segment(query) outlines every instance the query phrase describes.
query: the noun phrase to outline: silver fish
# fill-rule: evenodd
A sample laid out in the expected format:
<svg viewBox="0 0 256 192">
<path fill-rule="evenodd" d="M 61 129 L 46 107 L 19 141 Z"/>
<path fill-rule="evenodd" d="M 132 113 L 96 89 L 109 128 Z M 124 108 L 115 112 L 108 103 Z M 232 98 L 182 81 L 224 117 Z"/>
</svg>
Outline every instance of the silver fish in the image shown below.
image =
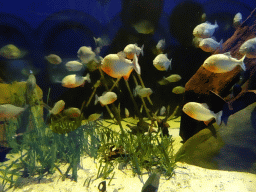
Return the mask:
<svg viewBox="0 0 256 192">
<path fill-rule="evenodd" d="M 200 121 L 204 121 L 204 122 L 208 121 L 213 118 L 215 118 L 218 125 L 222 124 L 221 123 L 222 110 L 221 112 L 215 113 L 209 109 L 209 107 L 205 103 L 203 104 L 195 102 L 187 102 L 183 107 L 182 111 L 192 118 L 197 120 Z"/>
<path fill-rule="evenodd" d="M 256 37 L 251 39 L 250 39 L 244 42 L 240 47 L 239 52 L 249 58 L 256 58 Z"/>
<path fill-rule="evenodd" d="M 167 57 L 167 54 L 161 54 L 157 55 L 153 61 L 153 65 L 159 70 L 162 71 L 168 71 L 166 70 L 171 69 L 171 63 L 172 59 L 169 60 Z"/>
<path fill-rule="evenodd" d="M 238 64 L 245 72 L 246 68 L 243 61 L 244 61 L 245 57 L 245 56 L 238 60 L 237 59 L 232 57 L 230 53 L 231 52 L 227 52 L 223 54 L 216 54 L 212 55 L 205 60 L 202 66 L 206 69 L 212 72 L 217 73 L 224 73 L 233 70 Z"/>
<path fill-rule="evenodd" d="M 215 24 L 211 24 L 211 23 L 206 21 L 206 22 L 200 24 L 195 27 L 193 31 L 193 35 L 197 37 L 204 38 L 208 38 L 212 36 L 215 31 L 215 29 L 219 27 L 217 23 L 217 21 L 215 21 Z"/>
</svg>

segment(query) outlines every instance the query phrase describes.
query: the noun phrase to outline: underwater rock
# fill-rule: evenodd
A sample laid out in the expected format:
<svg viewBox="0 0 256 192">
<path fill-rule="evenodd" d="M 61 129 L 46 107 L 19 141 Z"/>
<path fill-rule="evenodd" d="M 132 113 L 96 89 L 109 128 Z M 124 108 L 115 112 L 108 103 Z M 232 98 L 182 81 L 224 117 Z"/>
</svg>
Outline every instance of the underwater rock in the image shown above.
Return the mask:
<svg viewBox="0 0 256 192">
<path fill-rule="evenodd" d="M 228 93 L 230 89 L 237 81 L 240 75 L 240 69 L 238 66 L 229 72 L 220 74 L 212 73 L 208 71 L 201 66 L 197 72 L 192 77 L 187 83 L 185 87 L 184 104 L 188 102 L 193 102 L 206 103 L 211 107 L 209 108 L 215 112 L 219 112 L 211 108 L 212 107 L 221 109 L 223 106 L 223 102 L 219 103 L 214 100 L 208 99 L 209 91 L 212 91 L 224 98 Z M 215 51 L 214 54 L 221 53 L 230 52 L 232 56 L 237 58 L 241 58 L 242 56 L 239 52 L 240 46 L 247 40 L 256 37 L 255 32 L 256 25 L 255 21 L 256 9 L 254 9 L 251 14 L 242 24 L 235 32 L 223 45 L 223 49 Z M 199 131 L 207 126 L 201 122 L 196 121 L 192 119 L 182 112 L 181 119 L 180 131 L 180 135 L 184 141 L 188 140 L 192 136 Z M 244 72 L 244 76 L 247 76 L 249 82 L 246 88 L 249 89 L 255 89 L 256 73 L 255 75 L 256 67 L 256 59 L 245 58 L 246 71 Z M 239 107 L 233 110 L 240 110 L 243 108 Z M 242 106 L 246 107 L 245 105 Z"/>
<path fill-rule="evenodd" d="M 213 73 L 207 70 L 201 66 L 198 70 L 185 85 L 185 92 L 183 100 L 184 104 L 190 102 L 207 103 L 211 110 L 216 113 L 220 111 L 225 103 L 223 99 L 218 95 L 222 95 L 228 92 L 233 84 L 235 83 L 240 73 L 240 69 L 237 65 L 232 71 L 225 73 L 219 74 Z M 182 112 L 181 117 L 180 131 L 180 135 L 184 141 L 185 141 L 199 131 L 207 127 L 203 122 L 196 121 L 188 116 Z"/>
<path fill-rule="evenodd" d="M 239 111 L 230 116 L 227 121 L 227 124 L 223 123 L 218 127 L 215 123 L 207 128 L 200 131 L 190 138 L 184 144 L 176 154 L 176 160 L 205 168 L 225 170 L 234 171 L 243 171 L 252 173 L 256 173 L 255 165 L 256 163 L 256 102 Z"/>
<path fill-rule="evenodd" d="M 40 87 L 36 86 L 36 88 L 33 92 L 32 98 L 31 96 L 30 99 L 27 99 L 26 94 L 26 82 L 14 82 L 10 84 L 6 84 L 0 83 L 0 92 L 1 92 L 5 94 L 0 94 L 0 104 L 12 104 L 16 106 L 20 106 L 21 107 L 26 105 L 24 104 L 29 104 L 29 110 L 26 110 L 16 118 L 12 118 L 12 122 L 13 121 L 19 125 L 19 126 L 15 128 L 16 133 L 24 133 L 25 131 L 28 126 L 28 130 L 32 130 L 34 126 L 38 126 L 42 125 L 44 121 L 43 116 L 43 107 L 42 103 L 43 93 Z M 0 145 L 6 147 L 8 147 L 6 136 L 7 133 L 5 131 L 1 131 L 0 134 Z M 3 122 L 0 126 L 0 130 L 6 130 L 5 126 L 9 126 Z M 18 121 L 18 118 L 22 118 L 22 121 Z M 34 122 L 33 123 L 32 118 L 34 118 Z"/>
</svg>

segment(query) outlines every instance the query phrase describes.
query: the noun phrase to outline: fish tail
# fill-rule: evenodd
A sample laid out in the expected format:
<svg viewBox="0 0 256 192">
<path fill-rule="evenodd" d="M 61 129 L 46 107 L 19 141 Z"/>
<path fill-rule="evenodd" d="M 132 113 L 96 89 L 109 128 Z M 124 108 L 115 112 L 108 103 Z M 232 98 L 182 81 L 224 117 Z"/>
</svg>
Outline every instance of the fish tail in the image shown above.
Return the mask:
<svg viewBox="0 0 256 192">
<path fill-rule="evenodd" d="M 171 64 L 172 58 L 169 60 L 169 65 L 168 69 L 171 70 L 172 68 Z"/>
<path fill-rule="evenodd" d="M 133 62 L 131 63 L 133 63 L 133 67 L 138 74 L 141 74 L 141 70 L 138 62 L 138 58 L 136 54 L 134 54 Z"/>
<path fill-rule="evenodd" d="M 144 43 L 141 48 L 141 53 L 143 57 L 144 55 L 143 51 L 144 47 Z"/>
<path fill-rule="evenodd" d="M 96 105 L 97 104 L 99 100 L 98 101 L 98 96 L 99 95 L 95 94 L 95 100 L 94 105 Z"/>
<path fill-rule="evenodd" d="M 88 72 L 87 75 L 85 77 L 88 83 L 91 83 L 90 74 Z"/>
<path fill-rule="evenodd" d="M 219 27 L 217 23 L 217 20 L 215 20 L 215 25 L 217 29 Z"/>
<path fill-rule="evenodd" d="M 221 119 L 223 112 L 224 111 L 219 111 L 216 115 L 216 122 L 219 126 L 221 123 Z"/>
<path fill-rule="evenodd" d="M 244 60 L 246 56 L 245 54 L 241 59 L 240 58 L 241 64 L 240 65 L 243 70 L 246 71 L 246 67 L 243 61 L 244 61 Z"/>
<path fill-rule="evenodd" d="M 135 98 L 137 96 L 137 92 L 135 88 L 134 87 L 133 94 Z"/>
</svg>

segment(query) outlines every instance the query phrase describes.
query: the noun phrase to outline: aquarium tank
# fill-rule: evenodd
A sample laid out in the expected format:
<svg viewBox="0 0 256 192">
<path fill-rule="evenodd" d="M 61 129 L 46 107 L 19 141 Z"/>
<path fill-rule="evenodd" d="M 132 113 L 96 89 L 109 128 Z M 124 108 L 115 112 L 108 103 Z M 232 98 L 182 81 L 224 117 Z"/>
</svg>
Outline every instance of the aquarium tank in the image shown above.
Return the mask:
<svg viewBox="0 0 256 192">
<path fill-rule="evenodd" d="M 220 1 L 204 0 L 101 0 L 17 1 L 0 1 L 0 191 L 98 191 L 105 192 L 140 191 L 144 192 L 157 191 L 236 191 L 256 191 L 256 69 L 256 1 L 224 0 Z M 216 180 L 208 170 L 218 174 L 225 173 L 236 174 L 227 182 Z M 193 176 L 200 173 L 201 183 L 197 183 L 199 176 Z M 206 172 L 204 177 L 201 168 Z"/>
</svg>

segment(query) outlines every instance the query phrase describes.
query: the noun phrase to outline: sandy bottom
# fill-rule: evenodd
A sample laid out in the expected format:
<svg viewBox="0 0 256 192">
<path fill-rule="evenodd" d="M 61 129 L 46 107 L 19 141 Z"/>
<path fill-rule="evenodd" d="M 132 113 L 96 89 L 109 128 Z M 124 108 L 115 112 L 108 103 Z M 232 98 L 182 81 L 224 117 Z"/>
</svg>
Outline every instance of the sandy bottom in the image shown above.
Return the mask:
<svg viewBox="0 0 256 192">
<path fill-rule="evenodd" d="M 158 192 L 216 192 L 220 191 L 233 192 L 256 192 L 256 175 L 248 173 L 228 171 L 221 171 L 205 169 L 197 166 L 190 165 L 183 163 L 177 163 L 177 166 L 174 170 L 174 176 L 168 180 L 163 175 L 160 179 Z M 79 191 L 98 192 L 98 184 L 105 180 L 102 178 L 96 179 L 99 163 L 92 158 L 88 157 L 81 157 L 80 169 L 78 171 L 78 181 L 76 182 L 67 179 L 64 181 L 61 180 L 59 172 L 56 171 L 53 175 L 45 177 L 40 183 L 35 179 L 21 179 L 19 183 L 19 188 L 10 190 L 8 191 L 27 192 L 38 192 L 42 191 L 61 192 L 77 192 Z M 107 185 L 106 192 L 113 192 L 115 189 L 119 192 L 140 192 L 144 183 L 145 183 L 149 176 L 147 172 L 140 176 L 133 176 L 131 168 L 128 165 L 125 169 L 120 170 L 116 167 L 114 171 L 110 175 L 115 174 L 111 182 L 109 184 L 110 178 L 105 179 Z M 179 142 L 182 140 L 179 136 L 179 118 L 168 122 L 171 127 L 169 129 L 169 133 L 173 136 L 174 142 L 174 152 L 176 153 L 178 149 L 183 145 Z M 12 154 L 6 157 L 12 160 L 18 157 Z M 66 170 L 68 165 L 59 167 L 62 171 Z M 88 178 L 92 178 L 88 187 L 86 181 Z M 124 124 L 125 126 L 129 120 L 128 118 Z M 6 164 L 9 164 L 7 160 Z"/>
</svg>

